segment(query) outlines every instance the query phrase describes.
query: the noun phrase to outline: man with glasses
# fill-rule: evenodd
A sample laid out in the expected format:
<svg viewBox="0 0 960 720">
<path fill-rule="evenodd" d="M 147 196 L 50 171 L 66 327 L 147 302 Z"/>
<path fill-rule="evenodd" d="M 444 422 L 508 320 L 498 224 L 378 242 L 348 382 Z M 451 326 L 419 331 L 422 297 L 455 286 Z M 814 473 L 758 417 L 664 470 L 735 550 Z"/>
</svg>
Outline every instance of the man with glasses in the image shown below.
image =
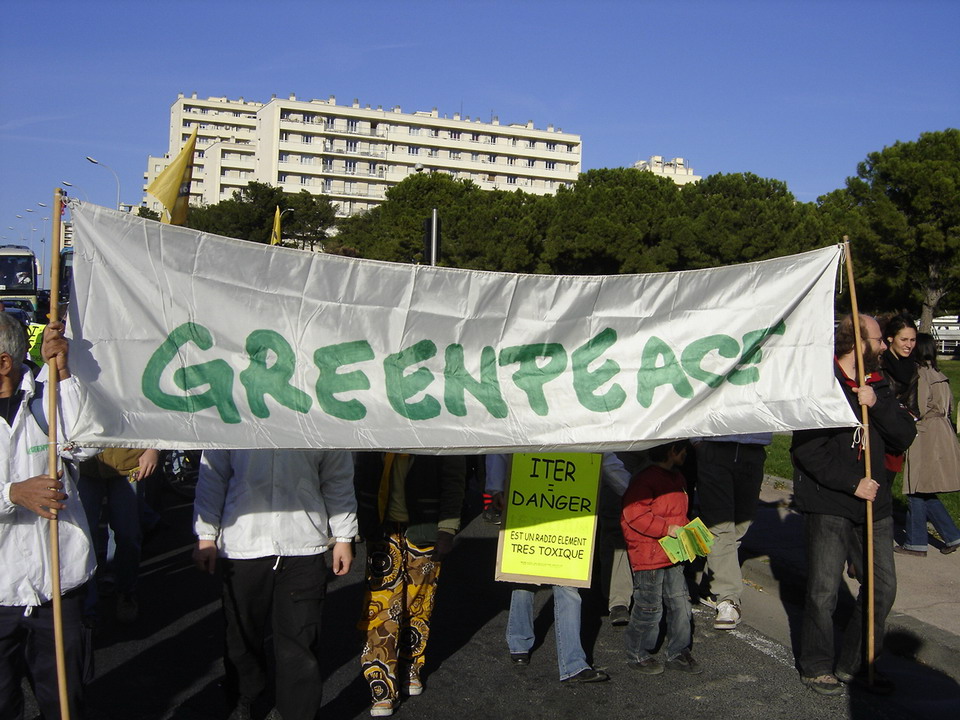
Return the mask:
<svg viewBox="0 0 960 720">
<path fill-rule="evenodd" d="M 864 578 L 866 502 L 873 502 L 874 580 L 876 647 L 882 647 L 885 621 L 896 596 L 896 580 L 893 555 L 892 493 L 884 468 L 884 454 L 902 452 L 910 445 L 916 433 L 912 417 L 899 403 L 885 378 L 879 372 L 879 357 L 886 347 L 878 324 L 873 317 L 859 315 L 860 333 L 866 379 L 862 387 L 857 380 L 854 323 L 849 315 L 840 322 L 835 335 L 835 376 L 857 417 L 861 418 L 861 404 L 869 408 L 869 451 L 872 464 L 870 477 L 865 473 L 863 431 L 859 426 L 795 431 L 791 451 L 795 469 L 794 493 L 797 506 L 803 513 L 806 533 L 807 585 L 798 659 L 803 683 L 818 694 L 833 695 L 843 693 L 842 683 L 858 682 L 871 692 L 889 694 L 894 685 L 877 672 L 869 685 L 861 668 L 864 656 L 862 625 L 864 593 L 863 586 L 844 632 L 839 658 L 834 658 L 833 614 L 846 562 L 850 558 L 858 578 Z"/>
</svg>

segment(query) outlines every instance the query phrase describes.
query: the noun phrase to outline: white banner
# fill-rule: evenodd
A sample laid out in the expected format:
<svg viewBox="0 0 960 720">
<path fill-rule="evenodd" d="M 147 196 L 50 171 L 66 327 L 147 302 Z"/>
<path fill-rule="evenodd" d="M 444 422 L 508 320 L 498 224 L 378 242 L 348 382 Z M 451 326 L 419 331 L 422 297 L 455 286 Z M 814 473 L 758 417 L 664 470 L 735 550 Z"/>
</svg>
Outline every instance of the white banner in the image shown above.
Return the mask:
<svg viewBox="0 0 960 720">
<path fill-rule="evenodd" d="M 551 276 L 506 274 L 370 261 L 266 246 L 158 223 L 73 200 L 70 206 L 75 229 L 74 292 L 69 311 L 70 366 L 89 391 L 74 439 L 89 445 L 179 448 L 311 447 L 452 452 L 636 449 L 674 438 L 857 424 L 832 375 L 834 285 L 840 250 L 836 247 L 751 264 L 674 273 L 621 276 Z"/>
</svg>

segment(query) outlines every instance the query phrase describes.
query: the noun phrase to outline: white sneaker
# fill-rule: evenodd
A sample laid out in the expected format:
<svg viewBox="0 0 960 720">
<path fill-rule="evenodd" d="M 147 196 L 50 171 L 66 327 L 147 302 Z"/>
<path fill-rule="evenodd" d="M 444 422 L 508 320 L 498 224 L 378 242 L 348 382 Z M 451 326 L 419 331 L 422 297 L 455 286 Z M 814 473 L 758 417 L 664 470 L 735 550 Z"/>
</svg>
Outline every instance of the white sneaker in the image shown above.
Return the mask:
<svg viewBox="0 0 960 720">
<path fill-rule="evenodd" d="M 394 702 L 390 699 L 374 702 L 371 707 L 370 712 L 371 717 L 388 717 L 393 715 L 394 711 Z"/>
<path fill-rule="evenodd" d="M 741 618 L 741 612 L 739 606 L 729 600 L 725 600 L 718 603 L 716 607 L 716 614 L 714 624 L 714 629 L 730 630 L 735 628 L 739 625 Z"/>
</svg>

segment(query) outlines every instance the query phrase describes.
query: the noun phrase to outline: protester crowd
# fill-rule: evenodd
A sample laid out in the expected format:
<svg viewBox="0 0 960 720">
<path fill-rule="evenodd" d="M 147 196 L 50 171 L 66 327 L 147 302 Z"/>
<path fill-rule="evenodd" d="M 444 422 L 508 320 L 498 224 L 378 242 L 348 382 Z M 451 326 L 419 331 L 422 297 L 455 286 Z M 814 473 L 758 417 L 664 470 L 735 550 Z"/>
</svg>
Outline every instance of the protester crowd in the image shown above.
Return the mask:
<svg viewBox="0 0 960 720">
<path fill-rule="evenodd" d="M 349 573 L 357 541 L 367 545 L 364 606 L 357 608 L 358 670 L 370 687 L 370 716 L 392 716 L 401 701 L 425 691 L 423 670 L 437 588 L 445 557 L 453 550 L 467 486 L 467 457 L 375 452 L 251 449 L 204 451 L 194 505 L 195 564 L 222 579 L 225 684 L 230 720 L 249 719 L 253 704 L 272 684 L 272 720 L 309 720 L 319 715 L 322 685 L 320 627 L 327 576 Z M 869 411 L 869 428 L 812 428 L 793 433 L 794 493 L 806 527 L 807 585 L 797 664 L 802 682 L 817 694 L 840 694 L 845 684 L 858 683 L 875 693 L 893 692 L 893 681 L 877 672 L 867 673 L 862 623 L 863 592 L 843 629 L 839 654 L 834 655 L 834 612 L 844 572 L 866 577 L 864 539 L 868 500 L 872 505 L 874 612 L 877 649 L 896 594 L 895 552 L 919 558 L 928 552 L 927 519 L 939 533 L 938 551 L 948 554 L 960 547 L 960 533 L 936 495 L 960 490 L 960 457 L 947 378 L 937 370 L 935 344 L 908 319 L 843 318 L 836 329 L 834 375 L 855 414 Z M 129 623 L 137 619 L 136 580 L 143 534 L 159 521 L 144 493 L 144 480 L 159 466 L 158 450 L 94 450 L 73 446 L 66 434 L 77 412 L 82 386 L 71 376 L 62 324 L 53 322 L 44 331 L 41 368 L 25 364 L 26 342 L 21 324 L 0 311 L 0 449 L 8 472 L 0 479 L 0 720 L 22 717 L 21 679 L 28 678 L 44 718 L 59 717 L 52 599 L 59 591 L 70 715 L 83 718 L 83 687 L 98 606 L 96 563 L 110 564 L 117 589 L 117 620 Z M 739 546 L 757 510 L 769 433 L 675 440 L 640 453 L 604 453 L 599 516 L 610 624 L 624 626 L 624 660 L 631 673 L 654 676 L 669 670 L 698 675 L 703 668 L 692 652 L 691 601 L 713 608 L 715 629 L 732 630 L 742 621 Z M 605 682 L 608 674 L 589 665 L 581 640 L 581 593 L 577 588 L 553 584 L 559 679 L 568 684 Z M 514 586 L 507 625 L 505 663 L 527 665 L 534 645 L 534 585 Z M 658 541 L 676 534 L 698 515 L 715 538 L 703 565 L 672 562 Z M 488 454 L 485 463 L 486 520 L 500 523 L 510 457 Z M 54 474 L 48 464 L 46 404 L 51 368 L 56 368 L 61 471 Z M 894 545 L 892 483 L 901 470 L 909 503 L 905 544 Z M 52 583 L 49 564 L 50 522 L 58 518 L 61 568 L 58 590 Z M 866 381 L 857 379 L 858 335 Z M 868 446 L 871 471 L 863 464 Z"/>
</svg>

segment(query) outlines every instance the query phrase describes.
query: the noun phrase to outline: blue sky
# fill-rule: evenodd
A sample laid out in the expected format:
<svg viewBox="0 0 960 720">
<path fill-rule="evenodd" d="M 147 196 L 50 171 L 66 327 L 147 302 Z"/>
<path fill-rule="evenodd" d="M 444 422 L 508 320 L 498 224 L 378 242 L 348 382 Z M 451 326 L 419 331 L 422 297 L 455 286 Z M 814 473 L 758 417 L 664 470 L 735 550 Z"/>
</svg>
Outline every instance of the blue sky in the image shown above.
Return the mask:
<svg viewBox="0 0 960 720">
<path fill-rule="evenodd" d="M 68 180 L 91 202 L 113 206 L 117 190 L 113 174 L 84 160 L 88 154 L 117 171 L 124 203 L 139 203 L 147 156 L 166 152 L 170 106 L 179 92 L 263 101 L 294 92 L 301 100 L 336 95 L 340 104 L 400 105 L 406 113 L 435 107 L 442 113 L 555 126 L 582 135 L 584 169 L 623 166 L 653 155 L 684 157 L 698 175 L 745 171 L 785 181 L 798 200 L 810 201 L 841 186 L 868 153 L 927 132 L 960 125 L 960 3 L 953 0 L 663 1 L 470 0 L 334 2 L 223 0 L 82 1 L 0 0 L 0 232 L 8 243 L 31 238 L 36 248 L 50 225 L 37 202 L 51 203 L 53 188 Z"/>
</svg>

